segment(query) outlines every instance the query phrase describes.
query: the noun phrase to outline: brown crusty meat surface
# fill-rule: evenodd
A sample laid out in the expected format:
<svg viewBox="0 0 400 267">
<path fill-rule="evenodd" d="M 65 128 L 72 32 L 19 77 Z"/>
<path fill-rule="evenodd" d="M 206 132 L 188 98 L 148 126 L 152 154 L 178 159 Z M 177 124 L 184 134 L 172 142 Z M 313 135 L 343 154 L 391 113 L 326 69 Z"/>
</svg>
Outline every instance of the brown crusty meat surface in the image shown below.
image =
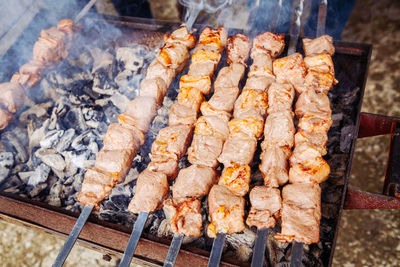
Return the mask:
<svg viewBox="0 0 400 267">
<path fill-rule="evenodd" d="M 287 183 L 289 179 L 289 165 L 288 160 L 292 152 L 290 148 L 286 147 L 280 147 L 276 145 L 268 145 L 262 144 L 263 151 L 260 157 L 261 161 L 259 168 L 264 178 L 264 184 L 271 187 L 277 187 L 283 185 Z"/>
<path fill-rule="evenodd" d="M 197 117 L 197 111 L 193 109 L 175 102 L 171 107 L 169 115 L 169 125 L 177 125 L 181 124 L 188 125 L 194 125 L 196 121 Z"/>
<path fill-rule="evenodd" d="M 105 149 L 98 152 L 96 156 L 95 168 L 107 174 L 113 178 L 116 182 L 122 182 L 131 167 L 134 156 L 136 156 L 136 148 L 134 149 L 105 150 Z"/>
<path fill-rule="evenodd" d="M 238 34 L 236 35 L 228 38 L 227 47 L 228 60 L 228 64 L 237 63 L 239 63 L 245 66 L 247 61 L 251 45 L 251 43 L 250 39 L 246 36 L 242 34 Z"/>
<path fill-rule="evenodd" d="M 179 159 L 185 154 L 192 137 L 192 127 L 187 125 L 175 125 L 173 126 L 169 126 L 164 128 L 160 130 L 154 142 L 153 142 L 151 150 L 152 154 L 156 154 L 171 153 L 175 154 Z"/>
<path fill-rule="evenodd" d="M 306 74 L 306 67 L 304 62 L 303 57 L 300 53 L 295 53 L 291 55 L 283 58 L 276 59 L 273 63 L 273 71 L 276 77 L 276 81 L 280 83 L 288 83 L 294 86 L 297 92 L 300 93 L 307 89 L 304 86 L 304 81 Z"/>
<path fill-rule="evenodd" d="M 335 52 L 335 49 L 333 44 L 333 40 L 331 36 L 327 35 L 324 35 L 314 39 L 307 38 L 303 38 L 303 48 L 306 56 L 310 56 L 316 54 L 321 54 L 325 53 L 331 55 L 332 57 Z"/>
<path fill-rule="evenodd" d="M 224 144 L 223 149 L 221 154 L 218 158 L 218 161 L 226 166 L 228 166 L 233 163 L 244 165 L 250 165 L 253 159 L 254 153 L 256 149 L 257 144 L 257 140 L 253 138 L 247 138 L 229 137 Z"/>
<path fill-rule="evenodd" d="M 223 146 L 224 142 L 223 139 L 213 136 L 202 135 L 198 134 L 194 134 L 193 139 L 191 145 L 188 149 L 188 161 L 192 164 L 196 164 L 210 167 L 215 168 L 219 164 L 217 160 L 222 151 Z"/>
<path fill-rule="evenodd" d="M 279 112 L 277 111 L 288 110 L 292 110 L 292 106 L 295 94 L 293 86 L 289 84 L 285 83 L 286 84 L 278 83 L 272 83 L 268 90 L 268 113 Z"/>
</svg>

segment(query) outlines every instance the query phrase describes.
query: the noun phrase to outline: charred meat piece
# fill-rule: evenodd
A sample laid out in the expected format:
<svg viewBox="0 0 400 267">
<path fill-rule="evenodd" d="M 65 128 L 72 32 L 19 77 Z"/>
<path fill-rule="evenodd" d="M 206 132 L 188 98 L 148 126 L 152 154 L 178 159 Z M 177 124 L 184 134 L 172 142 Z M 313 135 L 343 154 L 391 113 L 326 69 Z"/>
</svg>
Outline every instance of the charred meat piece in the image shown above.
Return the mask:
<svg viewBox="0 0 400 267">
<path fill-rule="evenodd" d="M 156 78 L 149 79 L 147 78 L 143 80 L 142 81 L 140 85 L 140 96 L 147 97 L 151 97 L 155 99 L 157 104 L 161 105 L 165 96 L 167 92 L 168 87 L 164 80 L 159 77 L 154 77 Z"/>
<path fill-rule="evenodd" d="M 260 115 L 264 117 L 265 117 L 268 106 L 268 96 L 266 92 L 262 92 L 258 90 L 251 89 L 247 89 L 242 91 L 242 92 L 238 98 L 235 103 L 234 110 L 234 117 L 237 118 L 243 118 L 240 114 L 250 109 L 255 109 L 258 113 Z"/>
<path fill-rule="evenodd" d="M 277 112 L 271 113 L 267 118 L 265 122 L 264 135 L 264 143 L 273 145 L 282 146 L 287 146 L 288 148 L 292 148 L 294 144 L 294 137 L 295 131 L 293 119 L 293 112 L 289 110 L 284 110 Z"/>
<path fill-rule="evenodd" d="M 295 94 L 294 89 L 290 84 L 272 83 L 268 90 L 268 113 L 279 112 L 277 111 L 288 110 L 292 110 L 292 106 Z"/>
<path fill-rule="evenodd" d="M 236 85 L 235 87 L 224 87 L 216 88 L 213 95 L 208 102 L 211 107 L 217 110 L 220 110 L 225 111 L 230 113 L 233 109 L 234 108 L 234 104 L 239 94 L 239 89 Z"/>
<path fill-rule="evenodd" d="M 261 161 L 259 168 L 263 175 L 264 179 L 264 184 L 270 187 L 277 187 L 285 184 L 288 182 L 289 178 L 288 174 L 289 170 L 289 165 L 288 160 L 292 152 L 290 148 L 286 147 L 280 147 L 276 145 L 266 145 L 263 142 L 263 151 L 260 157 Z"/>
<path fill-rule="evenodd" d="M 220 51 L 222 51 L 226 45 L 227 39 L 227 33 L 224 27 L 220 27 L 217 29 L 212 29 L 208 27 L 205 27 L 200 34 L 199 38 L 199 42 L 198 46 L 200 47 L 205 46 L 212 47 L 217 49 Z"/>
<path fill-rule="evenodd" d="M 200 109 L 200 106 L 204 99 L 203 95 L 199 89 L 192 87 L 181 87 L 177 98 L 178 99 L 178 103 L 185 106 L 189 108 L 191 108 L 197 111 Z"/>
<path fill-rule="evenodd" d="M 295 113 L 297 117 L 301 117 L 307 115 L 305 114 L 312 115 L 316 115 L 320 117 L 324 117 L 329 118 L 331 115 L 330 101 L 327 95 L 323 93 L 318 93 L 311 88 L 302 93 L 298 98 L 295 107 Z"/>
<path fill-rule="evenodd" d="M 81 191 L 78 195 L 77 199 L 84 205 L 89 204 L 94 205 L 96 209 L 99 209 L 99 204 L 102 200 L 108 196 L 115 184 L 115 180 L 111 176 L 93 168 L 90 168 L 86 171 L 84 180 L 82 184 Z"/>
<path fill-rule="evenodd" d="M 237 63 L 241 63 L 239 64 L 245 65 L 246 61 L 247 61 L 251 45 L 251 43 L 250 39 L 246 36 L 242 34 L 238 34 L 236 35 L 228 38 L 227 49 L 228 53 L 228 64 Z"/>
<path fill-rule="evenodd" d="M 160 208 L 163 201 L 168 195 L 169 189 L 167 177 L 164 173 L 156 172 L 151 171 L 146 169 L 139 175 L 137 181 L 136 186 L 136 190 L 135 194 L 130 203 L 127 210 L 133 213 L 148 212 L 152 212 Z"/>
<path fill-rule="evenodd" d="M 250 201 L 252 206 L 249 214 L 245 223 L 250 226 L 255 226 L 260 229 L 261 228 L 271 228 L 275 227 L 276 223 L 276 219 L 280 216 L 280 212 L 282 204 L 282 201 L 279 189 L 266 186 L 255 186 L 250 193 Z"/>
<path fill-rule="evenodd" d="M 331 36 L 327 35 L 323 35 L 323 36 L 314 39 L 304 38 L 303 41 L 303 48 L 305 52 L 305 55 L 308 56 L 325 53 L 331 55 L 332 57 L 335 52 L 335 49 L 333 45 L 333 40 Z"/>
<path fill-rule="evenodd" d="M 281 217 L 282 219 L 281 225 L 282 229 L 280 234 L 275 235 L 275 238 L 282 242 L 292 242 L 295 240 L 309 244 L 315 243 L 319 242 L 321 211 L 321 190 L 318 184 L 308 183 L 310 184 L 290 184 L 285 186 L 282 191 L 283 204 Z"/>
<path fill-rule="evenodd" d="M 253 77 L 248 77 L 245 85 L 243 89 L 243 90 L 250 89 L 254 89 L 262 91 L 266 91 L 275 80 L 275 78 L 271 77 L 255 76 L 251 76 Z"/>
<path fill-rule="evenodd" d="M 317 54 L 319 55 L 308 56 L 304 58 L 304 62 L 307 69 L 307 71 L 314 71 L 322 73 L 330 73 L 333 77 L 335 73 L 334 71 L 334 67 L 332 59 L 328 54 Z"/>
<path fill-rule="evenodd" d="M 195 36 L 189 33 L 187 27 L 183 26 L 174 31 L 170 34 L 165 34 L 164 37 L 164 43 L 179 43 L 185 45 L 188 49 L 192 49 L 195 45 L 196 44 L 196 40 Z"/>
<path fill-rule="evenodd" d="M 138 128 L 132 127 L 128 128 L 118 123 L 114 123 L 109 126 L 103 142 L 104 144 L 103 149 L 108 150 L 129 149 L 135 151 L 137 151 L 140 146 L 144 144 L 145 138 L 142 132 L 137 129 Z"/>
<path fill-rule="evenodd" d="M 189 56 L 188 49 L 184 44 L 176 43 L 166 43 L 161 49 L 158 55 L 157 56 L 157 60 L 165 66 L 165 67 L 170 68 L 176 70 L 184 67 L 189 60 Z"/>
<path fill-rule="evenodd" d="M 302 54 L 296 53 L 289 56 L 282 58 L 276 59 L 273 63 L 273 70 L 276 77 L 277 82 L 282 83 L 288 83 L 294 86 L 297 92 L 301 93 L 305 90 L 304 85 L 304 81 L 306 74 L 306 68 L 303 59 Z"/>
<path fill-rule="evenodd" d="M 2 108 L 0 108 L 0 130 L 1 130 L 8 126 L 9 122 L 14 118 L 12 114 L 6 110 Z M 222 145 L 221 146 L 222 148 Z"/>
<path fill-rule="evenodd" d="M 43 63 L 38 61 L 32 60 L 31 61 L 25 64 L 20 67 L 19 72 L 17 72 L 12 76 L 11 81 L 12 82 L 17 82 L 21 84 L 24 88 L 32 88 L 40 81 L 42 72 L 43 72 L 44 68 Z"/>
<path fill-rule="evenodd" d="M 200 116 L 197 121 L 195 128 L 194 133 L 198 135 L 202 135 L 213 136 L 225 140 L 227 139 L 229 134 L 229 130 L 227 121 L 218 117 L 214 116 Z"/>
<path fill-rule="evenodd" d="M 164 128 L 160 130 L 157 136 L 155 141 L 153 142 L 151 150 L 152 154 L 167 154 L 171 153 L 175 154 L 180 159 L 185 153 L 192 136 L 192 130 L 191 132 L 192 127 L 185 125 L 175 125 L 173 126 L 169 126 Z"/>
<path fill-rule="evenodd" d="M 260 116 L 256 117 L 248 117 L 241 119 L 233 119 L 228 123 L 229 127 L 229 132 L 230 136 L 235 137 L 235 136 L 240 137 L 245 137 L 259 139 L 261 138 L 263 134 L 264 122 L 263 118 Z"/>
<path fill-rule="evenodd" d="M 197 199 L 191 198 L 174 198 L 165 200 L 163 208 L 167 218 L 169 219 L 169 223 L 171 230 L 174 234 L 181 234 L 181 235 L 198 237 L 201 235 L 202 225 L 201 205 L 201 201 Z"/>
<path fill-rule="evenodd" d="M 215 88 L 232 87 L 237 87 L 239 83 L 243 76 L 245 70 L 245 66 L 241 64 L 237 63 L 234 63 L 230 65 L 230 66 L 222 68 L 219 72 L 214 84 L 215 91 L 219 90 Z"/>
<path fill-rule="evenodd" d="M 23 104 L 26 96 L 24 88 L 18 83 L 12 82 L 5 82 L 7 83 L 0 84 L 0 105 L 3 109 L 7 110 L 12 113 L 16 113 L 18 110 Z"/>
<path fill-rule="evenodd" d="M 169 125 L 177 125 L 182 124 L 192 126 L 196 123 L 197 115 L 197 111 L 193 109 L 175 102 L 171 107 L 169 117 Z"/>
<path fill-rule="evenodd" d="M 124 178 L 129 171 L 131 167 L 133 159 L 136 155 L 136 150 L 127 149 L 113 150 L 105 150 L 103 149 L 97 153 L 96 157 L 95 168 L 111 176 L 116 182 L 123 182 Z"/>
<path fill-rule="evenodd" d="M 178 173 L 178 159 L 176 155 L 175 154 L 167 153 L 161 153 L 157 154 L 149 154 L 151 161 L 148 166 L 148 169 L 152 171 L 157 172 L 163 173 L 168 176 L 167 177 L 169 182 L 174 180 L 176 177 Z"/>
<path fill-rule="evenodd" d="M 211 80 L 209 76 L 205 75 L 201 76 L 197 76 L 183 75 L 180 80 L 180 88 L 195 88 L 199 90 L 202 94 L 206 95 L 210 93 L 211 89 Z"/>
<path fill-rule="evenodd" d="M 208 198 L 209 214 L 210 214 L 211 222 L 208 226 L 207 231 L 207 235 L 212 238 L 216 237 L 217 233 L 222 232 L 227 234 L 231 234 L 243 231 L 245 227 L 244 222 L 244 207 L 245 201 L 243 197 L 237 196 L 230 191 L 227 187 L 219 185 L 214 185 L 210 191 Z"/>
<path fill-rule="evenodd" d="M 221 154 L 218 158 L 218 161 L 222 163 L 226 166 L 228 166 L 234 163 L 241 165 L 250 165 L 253 159 L 254 153 L 256 149 L 257 144 L 257 140 L 253 138 L 244 138 L 232 137 L 230 136 L 224 144 L 223 149 Z"/>
<path fill-rule="evenodd" d="M 280 54 L 281 54 L 283 50 L 285 45 L 284 36 L 283 34 L 276 34 L 269 32 L 264 32 L 256 37 L 253 42 L 253 46 L 251 54 L 251 56 L 254 60 L 254 55 L 260 53 L 269 54 L 274 58 Z"/>
<path fill-rule="evenodd" d="M 218 184 L 225 186 L 233 193 L 238 196 L 242 196 L 246 195 L 249 189 L 250 178 L 251 174 L 251 170 L 249 165 L 244 165 L 232 164 L 231 166 L 225 167 L 219 180 Z"/>
<path fill-rule="evenodd" d="M 229 112 L 222 110 L 217 109 L 211 106 L 207 101 L 203 101 L 203 102 L 200 107 L 200 112 L 201 110 L 202 115 L 207 116 L 216 116 L 224 120 L 229 121 L 231 115 Z"/>
<path fill-rule="evenodd" d="M 330 172 L 330 168 L 328 163 L 324 160 L 317 149 L 309 143 L 304 142 L 296 146 L 290 159 L 289 182 L 292 183 L 321 183 L 325 181 L 328 177 Z"/>
<path fill-rule="evenodd" d="M 191 164 L 195 164 L 215 168 L 218 164 L 217 158 L 219 157 L 222 151 L 224 140 L 218 137 L 194 134 L 191 146 L 188 149 L 188 160 Z"/>
<path fill-rule="evenodd" d="M 207 195 L 212 187 L 217 181 L 217 172 L 213 168 L 197 165 L 191 165 L 190 167 L 186 168 L 180 170 L 177 178 L 172 188 L 173 197 L 175 198 L 190 197 L 199 198 Z"/>
</svg>

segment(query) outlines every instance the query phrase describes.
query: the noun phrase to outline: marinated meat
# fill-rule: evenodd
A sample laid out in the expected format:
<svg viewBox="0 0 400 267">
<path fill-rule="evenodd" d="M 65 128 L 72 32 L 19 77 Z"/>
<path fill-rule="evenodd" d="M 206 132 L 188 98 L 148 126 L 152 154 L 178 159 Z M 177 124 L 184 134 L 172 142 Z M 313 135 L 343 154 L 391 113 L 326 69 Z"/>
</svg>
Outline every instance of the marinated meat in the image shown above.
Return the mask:
<svg viewBox="0 0 400 267">
<path fill-rule="evenodd" d="M 190 197 L 199 198 L 207 195 L 212 187 L 217 181 L 217 172 L 213 168 L 197 165 L 191 165 L 190 167 L 186 168 L 180 170 L 177 178 L 172 188 L 173 197 L 176 198 Z"/>
<path fill-rule="evenodd" d="M 15 82 L 20 84 L 25 88 L 32 88 L 40 81 L 42 72 L 43 72 L 44 68 L 43 63 L 38 61 L 32 60 L 31 61 L 25 64 L 20 67 L 19 72 L 17 72 L 12 76 L 11 81 L 11 82 Z"/>
<path fill-rule="evenodd" d="M 202 115 L 207 116 L 215 116 L 227 121 L 230 119 L 231 115 L 230 113 L 223 110 L 216 109 L 211 106 L 207 101 L 203 101 L 203 102 L 200 107 L 200 112 L 201 110 Z"/>
<path fill-rule="evenodd" d="M 228 166 L 234 163 L 242 165 L 249 165 L 252 161 L 257 144 L 257 140 L 253 138 L 247 138 L 229 137 L 224 144 L 223 149 L 221 155 L 218 157 L 218 161 L 222 163 L 226 166 Z"/>
<path fill-rule="evenodd" d="M 236 35 L 228 38 L 227 46 L 228 56 L 228 64 L 237 63 L 241 63 L 239 64 L 245 65 L 246 61 L 247 61 L 251 45 L 251 43 L 250 39 L 246 36 L 242 34 L 238 34 Z"/>
<path fill-rule="evenodd" d="M 223 146 L 224 142 L 223 139 L 217 137 L 204 135 L 194 134 L 191 146 L 188 149 L 188 160 L 191 164 L 195 164 L 215 168 L 218 164 L 217 158 L 219 157 L 222 151 Z"/>
<path fill-rule="evenodd" d="M 229 130 L 227 121 L 218 117 L 214 116 L 200 116 L 197 121 L 195 128 L 194 133 L 198 135 L 202 135 L 213 136 L 225 140 L 227 139 L 229 134 Z"/>
<path fill-rule="evenodd" d="M 0 130 L 1 130 L 8 126 L 9 122 L 14 118 L 12 114 L 6 110 L 2 108 L 0 108 Z M 221 147 L 222 149 L 222 144 Z"/>
<path fill-rule="evenodd" d="M 151 123 L 154 118 L 157 114 L 157 104 L 154 98 L 150 97 L 138 96 L 128 104 L 126 112 L 119 115 L 118 119 L 124 123 L 129 124 L 136 127 L 144 133 L 147 133 Z"/>
<path fill-rule="evenodd" d="M 260 157 L 261 161 L 259 168 L 263 175 L 264 179 L 264 184 L 270 187 L 277 187 L 283 185 L 287 183 L 289 179 L 288 172 L 289 174 L 289 167 L 288 160 L 291 154 L 291 149 L 287 147 L 280 147 L 276 145 L 268 145 L 266 146 L 263 142 L 263 151 Z"/>
<path fill-rule="evenodd" d="M 198 89 L 202 94 L 206 95 L 210 93 L 211 89 L 211 80 L 209 76 L 205 75 L 201 76 L 197 76 L 183 75 L 180 80 L 180 88 L 188 88 L 192 87 Z"/>
<path fill-rule="evenodd" d="M 161 105 L 165 96 L 167 92 L 168 87 L 164 80 L 159 77 L 154 77 L 156 78 L 149 79 L 147 78 L 143 80 L 142 81 L 140 85 L 140 96 L 147 97 L 151 97 L 155 99 L 157 104 Z"/>
<path fill-rule="evenodd" d="M 328 35 L 324 35 L 314 39 L 304 38 L 303 41 L 303 48 L 306 56 L 309 56 L 319 54 L 324 54 L 324 53 L 328 54 L 332 56 L 335 52 L 335 50 L 332 37 Z"/>
<path fill-rule="evenodd" d="M 337 84 L 338 82 L 331 73 L 322 73 L 311 70 L 309 70 L 305 78 L 305 88 L 307 88 L 306 92 L 307 91 L 312 89 L 316 91 L 316 92 L 320 92 L 326 94 L 327 94 L 332 87 L 332 86 Z"/>
<path fill-rule="evenodd" d="M 208 61 L 207 62 L 203 62 L 199 63 L 193 62 L 190 64 L 189 69 L 188 75 L 193 76 L 205 76 L 212 77 L 216 67 L 216 65 L 214 62 Z"/>
<path fill-rule="evenodd" d="M 247 117 L 243 119 L 232 119 L 229 123 L 229 132 L 230 136 L 235 137 L 245 137 L 259 139 L 261 138 L 263 134 L 264 122 L 263 118 L 260 116 L 256 117 Z"/>
<path fill-rule="evenodd" d="M 186 64 L 188 62 L 189 58 L 188 48 L 184 44 L 176 43 L 166 43 L 161 49 L 158 55 L 157 56 L 157 60 L 161 63 L 166 67 L 174 69 L 174 70 L 183 68 Z"/>
<path fill-rule="evenodd" d="M 218 184 L 225 186 L 233 193 L 238 196 L 242 196 L 246 195 L 249 190 L 249 186 L 251 173 L 250 165 L 244 165 L 232 164 L 231 166 L 225 167 L 219 180 Z"/>
<path fill-rule="evenodd" d="M 247 225 L 251 226 L 255 226 L 260 229 L 261 228 L 271 228 L 275 227 L 276 223 L 276 217 L 279 217 L 282 204 L 282 201 L 279 189 L 273 188 L 266 186 L 256 186 L 251 190 L 250 195 L 251 209 L 246 221 Z"/>
<path fill-rule="evenodd" d="M 315 132 L 325 132 L 326 135 L 329 129 L 332 124 L 332 120 L 330 116 L 328 117 L 322 117 L 315 115 L 310 114 L 309 116 L 308 114 L 303 116 L 299 119 L 298 128 L 299 129 L 312 133 Z"/>
<path fill-rule="evenodd" d="M 283 52 L 284 46 L 285 46 L 284 35 L 282 34 L 276 34 L 269 32 L 264 32 L 256 37 L 253 41 L 253 46 L 251 54 L 251 57 L 254 58 L 253 54 L 263 53 L 265 54 L 269 54 L 274 58 Z"/>
<path fill-rule="evenodd" d="M 237 196 L 224 186 L 214 185 L 210 191 L 208 198 L 209 214 L 210 214 L 211 222 L 208 226 L 207 231 L 207 235 L 212 238 L 215 238 L 218 233 L 222 232 L 227 234 L 231 234 L 243 231 L 245 227 L 244 222 L 244 207 L 245 201 L 243 197 Z"/>
<path fill-rule="evenodd" d="M 237 87 L 239 83 L 243 76 L 245 69 L 245 65 L 243 65 L 238 63 L 234 63 L 226 67 L 222 68 L 219 72 L 217 77 L 214 83 L 214 89 L 216 92 L 219 88 L 228 87 Z"/>
<path fill-rule="evenodd" d="M 288 148 L 292 148 L 294 144 L 294 137 L 295 131 L 293 119 L 293 112 L 289 110 L 284 110 L 277 112 L 271 113 L 267 118 L 265 122 L 264 135 L 264 143 L 273 145 L 282 146 L 287 146 Z"/>
<path fill-rule="evenodd" d="M 152 154 L 167 154 L 171 153 L 175 154 L 180 159 L 186 152 L 186 150 L 191 140 L 192 134 L 192 130 L 191 132 L 192 127 L 185 125 L 175 125 L 173 126 L 169 126 L 164 128 L 160 130 L 154 142 L 153 142 L 151 150 Z"/>
<path fill-rule="evenodd" d="M 165 84 L 167 85 L 171 84 L 172 81 L 175 75 L 175 70 L 171 68 L 166 67 L 161 63 L 157 60 L 154 60 L 149 66 L 147 70 L 146 77 L 146 79 L 153 79 L 157 77 L 158 77 L 164 80 Z"/>
<path fill-rule="evenodd" d="M 245 85 L 243 89 L 243 90 L 250 89 L 254 89 L 262 91 L 266 91 L 275 80 L 273 77 L 254 76 L 250 77 L 248 77 Z"/>
<path fill-rule="evenodd" d="M 296 116 L 300 117 L 312 114 L 316 115 L 320 117 L 325 117 L 327 118 L 331 116 L 330 100 L 326 94 L 322 93 L 318 93 L 312 89 L 308 89 L 301 94 L 298 98 L 295 107 L 295 112 Z"/>
<path fill-rule="evenodd" d="M 167 218 L 169 219 L 169 223 L 171 230 L 174 234 L 181 234 L 181 235 L 198 237 L 201 235 L 202 225 L 201 205 L 201 201 L 197 199 L 189 198 L 174 198 L 165 200 L 163 208 Z"/>
<path fill-rule="evenodd" d="M 0 106 L 6 110 L 6 109 L 10 112 L 15 114 L 18 110 L 23 104 L 25 100 L 26 94 L 25 96 L 25 91 L 22 86 L 18 83 L 12 82 L 5 82 L 7 83 L 0 84 Z"/>
<path fill-rule="evenodd" d="M 156 172 L 151 171 L 146 169 L 138 176 L 136 186 L 136 191 L 128 207 L 128 211 L 133 213 L 148 212 L 152 212 L 160 208 L 163 201 L 169 194 L 169 188 L 168 184 L 167 177 L 164 173 Z"/>
<path fill-rule="evenodd" d="M 242 118 L 244 117 L 239 116 L 240 113 L 249 109 L 253 109 L 257 110 L 258 114 L 264 117 L 265 117 L 268 106 L 268 96 L 266 92 L 260 92 L 259 90 L 249 89 L 245 89 L 247 90 L 243 90 L 239 97 L 237 99 L 235 103 L 234 110 L 234 117 L 237 118 Z"/>
<path fill-rule="evenodd" d="M 167 177 L 169 182 L 174 180 L 176 177 L 178 173 L 178 159 L 176 155 L 172 154 L 161 153 L 159 154 L 150 154 L 149 156 L 151 160 L 151 161 L 148 165 L 148 169 L 152 171 L 157 172 L 163 173 L 168 176 Z"/>
<path fill-rule="evenodd" d="M 64 58 L 67 58 L 68 53 L 65 47 L 65 33 L 61 31 L 57 30 L 57 28 L 53 26 L 53 27 L 41 31 L 38 41 L 34 44 L 33 49 L 33 54 L 34 60 L 42 62 L 44 66 L 49 67 L 53 67 Z"/>
<path fill-rule="evenodd" d="M 282 58 L 276 59 L 273 63 L 273 70 L 276 77 L 276 81 L 280 83 L 287 83 L 292 84 L 299 94 L 305 90 L 304 85 L 304 81 L 306 74 L 306 68 L 303 59 L 302 54 L 296 53 L 289 56 Z"/>
<path fill-rule="evenodd" d="M 292 110 L 292 106 L 295 94 L 294 89 L 290 84 L 272 83 L 268 90 L 268 113 L 271 113 L 286 110 Z"/>
<path fill-rule="evenodd" d="M 328 73 L 334 76 L 334 67 L 332 59 L 328 54 L 317 54 L 319 55 L 308 56 L 304 58 L 304 63 L 307 69 L 307 71 L 313 71 L 323 73 Z"/>
<path fill-rule="evenodd" d="M 310 132 L 306 130 L 300 129 L 299 129 L 295 135 L 295 144 L 298 145 L 304 142 L 311 144 L 322 156 L 326 155 L 327 151 L 326 149 L 326 145 L 328 140 L 328 136 L 326 131 L 316 132 Z"/>
<path fill-rule="evenodd" d="M 196 63 L 198 64 L 205 63 L 213 63 L 215 67 L 217 65 L 220 59 L 221 55 L 220 51 L 211 49 L 195 49 L 197 50 L 193 53 L 191 61 L 192 61 L 192 65 Z M 190 70 L 192 67 L 193 66 L 190 66 Z M 189 74 L 190 76 L 190 71 Z"/>
<path fill-rule="evenodd" d="M 196 39 L 194 35 L 190 34 L 186 26 L 181 26 L 181 27 L 177 29 L 170 34 L 165 34 L 164 37 L 164 42 L 167 43 L 178 43 L 183 44 L 189 49 L 195 48 L 194 47 L 196 43 Z"/>
<path fill-rule="evenodd" d="M 217 29 L 212 29 L 208 27 L 205 27 L 200 34 L 199 39 L 199 46 L 209 46 L 214 47 L 220 51 L 222 51 L 225 46 L 226 46 L 227 38 L 227 34 L 226 30 L 222 27 L 220 27 Z"/>
<path fill-rule="evenodd" d="M 196 110 L 197 112 L 200 108 L 201 103 L 205 100 L 200 90 L 196 88 L 192 87 L 183 87 L 182 89 L 181 87 L 177 98 L 178 99 L 178 103 L 187 107 Z"/>
<path fill-rule="evenodd" d="M 270 55 L 270 54 L 259 53 L 259 54 L 254 55 L 253 59 L 253 63 L 250 67 L 250 69 L 248 75 L 250 77 L 256 76 L 269 77 L 273 78 L 272 65 L 272 59 Z"/>
<path fill-rule="evenodd" d="M 138 129 L 134 130 L 134 127 L 130 128 L 125 127 L 120 124 L 114 123 L 109 126 L 103 142 L 104 144 L 103 149 L 108 150 L 129 149 L 135 151 L 137 151 L 140 146 L 144 144 L 145 138 L 142 132 L 141 133 Z"/>
<path fill-rule="evenodd" d="M 182 124 L 192 126 L 196 123 L 197 115 L 197 111 L 191 108 L 185 106 L 178 103 L 174 103 L 171 107 L 169 117 L 169 125 L 177 125 Z"/>
<path fill-rule="evenodd" d="M 123 182 L 124 178 L 129 171 L 131 167 L 133 159 L 136 155 L 137 151 L 128 149 L 112 150 L 105 150 L 103 149 L 97 153 L 96 157 L 95 168 L 111 176 L 116 181 L 115 183 L 119 182 Z"/>
<path fill-rule="evenodd" d="M 239 89 L 236 85 L 235 87 L 221 87 L 217 89 L 216 90 L 213 95 L 208 102 L 209 104 L 213 109 L 225 111 L 230 113 L 233 109 L 234 108 L 234 104 L 239 94 Z"/>
</svg>

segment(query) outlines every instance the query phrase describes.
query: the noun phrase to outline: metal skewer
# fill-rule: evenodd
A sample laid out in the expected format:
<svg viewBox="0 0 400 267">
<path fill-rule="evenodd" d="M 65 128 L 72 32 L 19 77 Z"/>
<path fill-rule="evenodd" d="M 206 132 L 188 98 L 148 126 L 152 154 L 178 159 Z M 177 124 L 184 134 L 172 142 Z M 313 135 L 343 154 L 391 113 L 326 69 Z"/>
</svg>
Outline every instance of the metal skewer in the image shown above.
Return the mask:
<svg viewBox="0 0 400 267">
<path fill-rule="evenodd" d="M 301 267 L 302 265 L 303 247 L 303 243 L 301 242 L 297 242 L 297 241 L 292 244 L 291 258 L 290 265 L 292 267 Z"/>
<path fill-rule="evenodd" d="M 266 246 L 266 241 L 269 228 L 262 228 L 257 230 L 257 236 L 253 250 L 253 254 L 252 258 L 251 267 L 262 267 L 264 263 L 264 257 Z"/>
<path fill-rule="evenodd" d="M 272 14 L 273 16 L 270 23 L 270 31 L 274 33 L 275 33 L 278 25 L 279 20 L 282 7 L 282 0 L 278 0 L 277 4 L 276 5 Z"/>
<path fill-rule="evenodd" d="M 81 213 L 72 230 L 63 246 L 56 259 L 53 265 L 51 266 L 56 267 L 61 267 L 64 263 L 69 254 L 79 235 L 84 225 L 93 209 L 94 205 L 85 205 L 85 206 Z"/>
<path fill-rule="evenodd" d="M 298 39 L 300 33 L 301 21 L 301 16 L 303 12 L 304 4 L 304 0 L 295 0 L 293 4 L 293 9 L 291 22 L 289 34 L 290 36 L 289 46 L 288 51 L 288 55 L 290 55 L 296 52 L 296 50 Z"/>
<path fill-rule="evenodd" d="M 140 212 L 138 216 L 134 225 L 134 227 L 127 245 L 122 259 L 120 263 L 119 262 L 119 267 L 127 267 L 129 266 L 136 248 L 143 230 L 145 224 L 149 214 L 148 212 Z"/>
<path fill-rule="evenodd" d="M 169 248 L 167 256 L 163 266 L 166 267 L 173 267 L 174 265 L 181 246 L 182 242 L 184 236 L 179 234 L 175 234 Z"/>
<path fill-rule="evenodd" d="M 320 7 L 319 5 L 318 17 L 317 30 L 316 37 L 319 37 L 325 34 L 325 29 L 327 13 L 327 0 L 321 0 Z"/>
<path fill-rule="evenodd" d="M 225 241 L 226 235 L 226 233 L 218 233 L 216 239 L 214 239 L 213 245 L 208 264 L 208 267 L 218 267 L 220 262 Z"/>
<path fill-rule="evenodd" d="M 76 23 L 77 22 L 90 10 L 97 0 L 91 0 L 78 14 L 75 18 L 74 22 Z"/>
</svg>

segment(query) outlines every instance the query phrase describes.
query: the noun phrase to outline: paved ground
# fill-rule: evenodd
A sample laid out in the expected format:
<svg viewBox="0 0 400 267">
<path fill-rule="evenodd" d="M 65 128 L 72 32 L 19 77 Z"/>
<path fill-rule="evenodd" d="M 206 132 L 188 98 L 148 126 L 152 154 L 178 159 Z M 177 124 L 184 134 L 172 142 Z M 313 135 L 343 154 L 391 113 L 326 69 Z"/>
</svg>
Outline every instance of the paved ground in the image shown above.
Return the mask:
<svg viewBox="0 0 400 267">
<path fill-rule="evenodd" d="M 400 33 L 400 1 L 380 0 L 382 1 L 365 0 L 358 2 L 348 23 L 343 36 L 343 40 L 375 44 L 374 48 L 363 107 L 363 111 L 391 115 L 400 116 L 400 105 L 396 104 L 400 101 Z M 383 211 L 343 211 L 338 241 L 333 266 L 400 266 L 400 210 L 396 211 L 389 210 Z M 0 221 L 0 266 L 51 266 L 59 250 L 63 244 L 63 240 L 29 229 Z M 358 140 L 350 185 L 374 192 L 380 192 L 385 171 L 385 164 L 387 156 L 388 136 Z M 102 254 L 76 245 L 67 261 L 66 266 L 115 266 L 115 259 L 108 263 L 102 259 Z"/>
</svg>

